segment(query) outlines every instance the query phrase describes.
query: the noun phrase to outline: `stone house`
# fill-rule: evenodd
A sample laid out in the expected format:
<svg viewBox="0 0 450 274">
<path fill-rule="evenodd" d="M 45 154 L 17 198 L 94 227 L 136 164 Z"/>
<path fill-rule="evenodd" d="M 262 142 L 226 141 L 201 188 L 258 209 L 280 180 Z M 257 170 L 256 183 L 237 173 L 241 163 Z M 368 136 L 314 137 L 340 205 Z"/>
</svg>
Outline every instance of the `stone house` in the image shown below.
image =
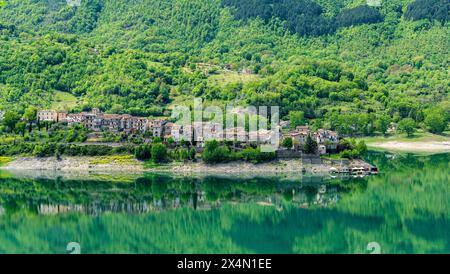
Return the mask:
<svg viewBox="0 0 450 274">
<path fill-rule="evenodd" d="M 175 125 L 175 123 L 169 122 L 167 122 L 164 127 L 163 135 L 163 139 L 166 140 L 170 139 L 168 138 L 173 138 L 175 142 L 177 137 L 177 139 L 179 139 L 179 135 L 176 136 L 174 135 L 180 132 L 172 132 L 173 129 Z"/>
<path fill-rule="evenodd" d="M 167 122 L 167 120 L 161 119 L 148 119 L 148 127 L 147 127 L 152 133 L 154 137 L 163 137 L 164 129 L 164 127 Z"/>
<path fill-rule="evenodd" d="M 274 137 L 275 132 L 272 130 L 261 129 L 257 131 L 252 131 L 248 133 L 248 141 L 251 143 L 266 144 L 270 144 L 272 141 Z"/>
<path fill-rule="evenodd" d="M 325 154 L 329 151 L 333 151 L 337 149 L 339 142 L 339 135 L 335 132 L 330 130 L 320 129 L 315 132 L 311 131 L 310 126 L 298 126 L 295 130 L 288 133 L 286 137 L 291 137 L 293 140 L 294 146 L 293 148 L 297 150 L 301 149 L 306 142 L 309 135 L 316 141 L 318 145 L 318 149 L 320 154 Z"/>
<path fill-rule="evenodd" d="M 293 148 L 298 150 L 301 149 L 306 142 L 307 138 L 311 133 L 310 127 L 308 126 L 298 126 L 296 129 L 290 132 L 289 132 L 287 137 L 291 137 L 293 141 Z"/>
<path fill-rule="evenodd" d="M 58 118 L 58 115 L 57 111 L 53 110 L 40 110 L 42 111 L 38 111 L 37 116 L 38 116 L 38 120 L 41 121 L 56 122 Z"/>
<path fill-rule="evenodd" d="M 234 127 L 232 128 L 228 128 L 224 130 L 224 136 L 225 140 L 230 141 L 235 141 L 244 143 L 248 143 L 248 138 L 249 140 L 248 133 L 243 127 Z"/>
<path fill-rule="evenodd" d="M 106 130 L 112 132 L 116 132 L 120 131 L 120 129 L 127 127 L 124 123 L 124 115 L 110 114 L 103 114 L 102 130 Z"/>
<path fill-rule="evenodd" d="M 145 132 L 149 130 L 149 124 L 150 126 L 149 119 L 142 117 L 131 117 L 131 129 L 136 131 Z M 162 135 L 162 129 L 158 136 L 161 137 Z"/>
</svg>

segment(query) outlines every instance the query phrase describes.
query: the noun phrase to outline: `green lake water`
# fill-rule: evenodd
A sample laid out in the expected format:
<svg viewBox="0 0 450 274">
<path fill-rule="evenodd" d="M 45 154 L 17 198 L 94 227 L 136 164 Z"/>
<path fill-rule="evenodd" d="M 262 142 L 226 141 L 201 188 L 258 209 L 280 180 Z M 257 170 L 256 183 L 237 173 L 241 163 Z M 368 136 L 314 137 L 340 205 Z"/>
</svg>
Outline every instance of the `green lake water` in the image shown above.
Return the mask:
<svg viewBox="0 0 450 274">
<path fill-rule="evenodd" d="M 75 177 L 33 174 L 14 174 L 0 171 L 0 253 L 65 253 L 68 242 L 79 242 L 82 253 L 369 253 L 366 246 L 372 242 L 378 243 L 382 253 L 450 253 L 450 154 L 429 156 L 393 155 L 378 153 L 369 153 L 366 159 L 380 168 L 381 175 L 362 178 L 322 178 L 306 176 L 300 179 L 284 178 L 188 178 L 149 174 L 142 176 L 133 176 L 125 174 L 109 174 Z"/>
</svg>

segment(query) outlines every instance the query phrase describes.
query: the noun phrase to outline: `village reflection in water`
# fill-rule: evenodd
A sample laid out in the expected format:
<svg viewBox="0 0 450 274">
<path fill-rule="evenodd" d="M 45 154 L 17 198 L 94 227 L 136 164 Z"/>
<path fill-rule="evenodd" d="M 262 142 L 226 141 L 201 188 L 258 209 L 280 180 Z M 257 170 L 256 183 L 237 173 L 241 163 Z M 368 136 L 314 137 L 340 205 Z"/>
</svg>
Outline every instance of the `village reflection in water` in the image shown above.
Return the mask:
<svg viewBox="0 0 450 274">
<path fill-rule="evenodd" d="M 187 177 L 152 174 L 77 174 L 47 173 L 16 174 L 0 172 L 0 253 L 65 253 L 68 242 L 80 243 L 83 253 L 122 254 L 174 253 L 178 254 L 237 253 L 241 254 L 296 253 L 367 253 L 367 244 L 375 241 L 381 245 L 383 253 L 449 253 L 450 239 L 448 230 L 450 226 L 449 173 L 450 154 L 426 156 L 370 153 L 364 159 L 380 168 L 380 175 L 363 177 L 337 178 L 312 177 L 304 176 L 300 178 L 289 176 L 271 178 Z"/>
<path fill-rule="evenodd" d="M 30 178 L 29 174 L 15 174 L 11 177 L 3 176 L 0 180 L 0 215 L 21 210 L 25 210 L 41 215 L 46 215 L 70 213 L 80 213 L 90 215 L 97 215 L 107 213 L 122 213 L 139 214 L 184 208 L 188 208 L 196 210 L 209 210 L 220 207 L 224 204 L 252 204 L 274 208 L 281 211 L 286 204 L 304 208 L 319 206 L 325 207 L 336 204 L 342 196 L 356 188 L 364 188 L 367 184 L 367 178 L 359 178 L 333 179 L 321 177 L 309 177 L 305 176 L 295 179 L 288 178 L 284 179 L 277 178 L 244 178 L 204 177 L 200 178 L 188 177 L 176 177 L 159 174 L 147 174 L 133 178 L 121 178 L 113 180 L 108 177 L 75 179 L 66 179 L 63 175 L 54 177 L 46 175 L 42 177 Z"/>
</svg>

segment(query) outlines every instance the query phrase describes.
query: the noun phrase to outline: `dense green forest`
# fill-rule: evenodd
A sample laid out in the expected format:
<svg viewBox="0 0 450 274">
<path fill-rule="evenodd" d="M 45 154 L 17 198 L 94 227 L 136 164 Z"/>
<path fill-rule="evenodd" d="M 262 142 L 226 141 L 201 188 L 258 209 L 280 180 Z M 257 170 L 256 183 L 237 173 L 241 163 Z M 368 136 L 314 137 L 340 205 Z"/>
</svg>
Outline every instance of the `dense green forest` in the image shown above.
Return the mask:
<svg viewBox="0 0 450 274">
<path fill-rule="evenodd" d="M 258 105 L 280 105 L 283 118 L 287 119 L 291 111 L 301 111 L 309 124 L 338 130 L 345 134 L 369 134 L 386 131 L 390 122 L 412 121 L 413 125 L 437 133 L 445 131 L 450 117 L 449 78 L 450 34 L 449 22 L 450 0 L 401 0 L 381 1 L 381 5 L 369 5 L 363 0 L 138 0 L 123 1 L 103 0 L 81 0 L 81 6 L 68 6 L 65 0 L 1 0 L 0 5 L 0 111 L 15 111 L 22 116 L 30 105 L 40 108 L 64 107 L 71 111 L 87 110 L 96 107 L 108 112 L 148 116 L 168 116 L 172 105 L 190 101 L 193 96 L 202 97 L 207 104 L 223 105 L 230 102 Z M 55 101 L 57 93 L 76 102 L 69 105 Z"/>
</svg>

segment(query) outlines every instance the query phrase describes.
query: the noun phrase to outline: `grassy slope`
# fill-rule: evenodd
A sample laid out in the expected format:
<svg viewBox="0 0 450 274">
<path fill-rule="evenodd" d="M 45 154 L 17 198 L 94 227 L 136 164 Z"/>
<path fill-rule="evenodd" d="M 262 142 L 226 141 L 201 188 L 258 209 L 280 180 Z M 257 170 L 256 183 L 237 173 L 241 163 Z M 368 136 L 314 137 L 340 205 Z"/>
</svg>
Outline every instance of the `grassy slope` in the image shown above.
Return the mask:
<svg viewBox="0 0 450 274">
<path fill-rule="evenodd" d="M 52 103 L 51 106 L 52 109 L 63 110 L 67 110 L 73 108 L 77 106 L 78 100 L 75 96 L 69 93 L 65 92 L 56 91 L 54 95 L 54 98 Z"/>
<path fill-rule="evenodd" d="M 208 79 L 211 85 L 215 85 L 224 87 L 225 86 L 229 84 L 247 83 L 250 82 L 257 80 L 259 78 L 258 75 L 254 74 L 249 74 L 241 73 L 233 71 L 222 71 L 217 74 L 211 75 Z"/>
</svg>

